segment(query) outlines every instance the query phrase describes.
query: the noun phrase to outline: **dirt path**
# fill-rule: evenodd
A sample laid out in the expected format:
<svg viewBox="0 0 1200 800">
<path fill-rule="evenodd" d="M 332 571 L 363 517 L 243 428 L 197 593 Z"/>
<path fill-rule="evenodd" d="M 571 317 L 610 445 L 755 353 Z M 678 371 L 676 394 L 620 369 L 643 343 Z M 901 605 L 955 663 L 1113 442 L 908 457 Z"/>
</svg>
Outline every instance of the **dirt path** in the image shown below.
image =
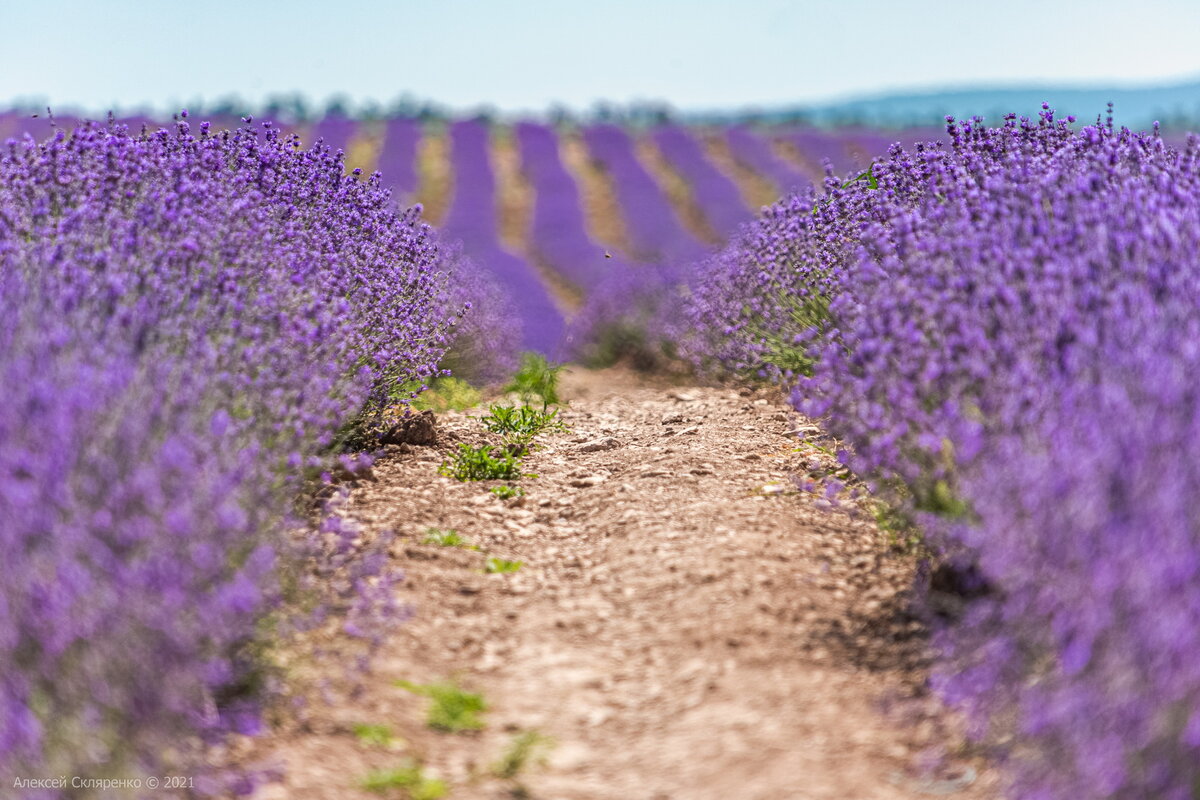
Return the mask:
<svg viewBox="0 0 1200 800">
<path fill-rule="evenodd" d="M 768 396 L 725 389 L 652 386 L 621 371 L 567 375 L 566 432 L 542 436 L 543 447 L 526 459 L 526 498 L 501 502 L 479 484 L 452 482 L 435 471 L 453 440 L 483 442 L 487 437 L 477 419 L 443 416 L 441 448 L 416 448 L 376 466 L 377 481 L 355 489 L 348 511 L 370 529 L 391 528 L 404 535 L 392 551 L 407 575 L 401 591 L 416 613 L 392 637 L 359 695 L 248 745 L 243 761 L 281 763 L 287 777 L 258 791 L 258 798 L 370 797 L 360 786 L 365 774 L 415 758 L 450 784 L 450 798 L 512 798 L 515 784 L 495 777 L 488 769 L 519 733 L 534 730 L 557 741 L 544 767 L 529 767 L 519 778 L 530 797 L 545 800 L 766 800 L 999 796 L 995 774 L 959 749 L 956 725 L 922 689 L 927 670 L 921 627 L 904 613 L 912 559 L 891 553 L 873 525 L 827 506 L 817 495 L 789 491 L 788 474 L 806 471 L 824 457 L 808 443 L 817 433 Z M 424 684 L 452 677 L 487 700 L 486 730 L 473 734 L 438 733 L 425 726 L 427 699 L 393 685 L 398 678 Z M 429 528 L 453 529 L 487 553 L 525 562 L 515 574 L 483 574 L 484 552 L 419 544 Z M 371 743 L 353 733 L 358 725 L 387 725 L 396 740 Z M 918 775 L 919 754 L 950 753 L 933 772 Z"/>
</svg>

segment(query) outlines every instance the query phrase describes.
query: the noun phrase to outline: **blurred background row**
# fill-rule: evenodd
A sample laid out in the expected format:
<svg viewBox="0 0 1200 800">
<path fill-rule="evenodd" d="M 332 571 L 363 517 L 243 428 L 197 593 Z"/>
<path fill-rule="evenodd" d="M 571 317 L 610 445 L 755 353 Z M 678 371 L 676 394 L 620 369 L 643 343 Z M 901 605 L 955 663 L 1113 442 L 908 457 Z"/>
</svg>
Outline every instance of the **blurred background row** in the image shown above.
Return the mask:
<svg viewBox="0 0 1200 800">
<path fill-rule="evenodd" d="M 613 274 L 650 264 L 665 265 L 693 263 L 724 244 L 764 206 L 789 193 L 817 190 L 828 174 L 842 181 L 863 171 L 895 144 L 907 148 L 944 139 L 943 127 L 818 126 L 793 120 L 769 123 L 761 119 L 682 121 L 661 106 L 601 107 L 583 119 L 556 112 L 535 120 L 515 120 L 484 114 L 456 120 L 434 112 L 392 117 L 351 116 L 338 106 L 316 118 L 307 117 L 300 102 L 266 107 L 264 117 L 241 116 L 224 107 L 187 117 L 193 127 L 206 120 L 215 129 L 267 123 L 306 146 L 318 142 L 343 153 L 347 170 L 376 173 L 400 204 L 422 204 L 425 218 L 463 246 L 464 252 L 508 287 L 526 324 L 523 346 L 551 354 L 562 339 L 571 314 Z M 23 109 L 0 113 L 0 141 L 27 136 L 42 140 L 59 129 L 70 131 L 82 118 Z M 172 120 L 138 115 L 115 118 L 132 129 L 161 127 Z M 1164 135 L 1182 142 L 1188 128 L 1179 124 Z"/>
</svg>

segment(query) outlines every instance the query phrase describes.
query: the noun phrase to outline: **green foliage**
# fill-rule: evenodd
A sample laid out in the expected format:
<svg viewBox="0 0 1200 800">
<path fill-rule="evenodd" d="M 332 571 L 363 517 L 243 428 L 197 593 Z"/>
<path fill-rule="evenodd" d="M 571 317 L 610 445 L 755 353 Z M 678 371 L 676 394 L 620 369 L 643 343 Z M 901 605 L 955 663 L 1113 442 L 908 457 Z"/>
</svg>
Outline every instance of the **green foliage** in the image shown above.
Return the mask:
<svg viewBox="0 0 1200 800">
<path fill-rule="evenodd" d="M 464 380 L 453 377 L 440 377 L 431 382 L 428 389 L 418 394 L 411 404 L 415 410 L 433 409 L 436 413 L 451 410 L 461 411 L 478 405 L 482 398 L 480 391 Z"/>
<path fill-rule="evenodd" d="M 493 405 L 489 407 L 489 414 L 481 418 L 484 425 L 490 432 L 502 434 L 507 442 L 520 445 L 524 445 L 531 441 L 536 435 L 546 430 L 564 430 L 565 426 L 557 418 L 558 410 L 549 411 L 525 405 L 515 407 L 511 406 Z"/>
<path fill-rule="evenodd" d="M 504 387 L 504 392 L 517 392 L 527 404 L 534 397 L 541 398 L 543 410 L 560 402 L 557 392 L 559 374 L 565 365 L 549 363 L 540 353 L 526 352 L 521 355 L 520 366 L 511 383 Z"/>
<path fill-rule="evenodd" d="M 880 501 L 875 501 L 872 508 L 877 525 L 884 534 L 890 547 L 904 554 L 925 554 L 925 544 L 919 528 L 913 521 L 909 514 L 896 506 Z"/>
<path fill-rule="evenodd" d="M 509 499 L 522 496 L 525 494 L 524 490 L 520 487 L 505 485 L 499 485 L 490 488 L 489 491 L 493 494 L 502 499 Z"/>
<path fill-rule="evenodd" d="M 918 491 L 914 491 L 914 507 L 918 510 L 932 513 L 947 519 L 956 520 L 967 520 L 976 518 L 969 504 L 955 493 L 946 479 L 934 480 L 931 485 Z"/>
<path fill-rule="evenodd" d="M 866 180 L 870 189 L 878 189 L 879 184 L 877 179 L 873 172 L 873 168 L 874 164 L 872 163 L 867 170 L 855 177 L 846 181 L 841 188 L 846 188 L 859 181 Z"/>
<path fill-rule="evenodd" d="M 490 573 L 510 573 L 518 571 L 523 565 L 523 562 L 504 559 L 493 556 L 487 558 L 485 565 L 485 572 Z"/>
<path fill-rule="evenodd" d="M 582 364 L 590 368 L 602 368 L 611 366 L 623 361 L 639 372 L 663 372 L 672 369 L 678 356 L 676 343 L 664 337 L 649 334 L 650 320 L 617 319 L 596 325 L 591 335 L 592 341 L 586 344 L 581 355 Z"/>
<path fill-rule="evenodd" d="M 471 547 L 470 543 L 465 539 L 455 530 L 443 530 L 435 528 L 429 528 L 422 540 L 422 544 L 442 546 L 443 547 Z"/>
<path fill-rule="evenodd" d="M 367 724 L 354 725 L 353 732 L 357 739 L 365 744 L 376 746 L 386 746 L 390 745 L 394 737 L 387 725 Z"/>
<path fill-rule="evenodd" d="M 549 751 L 554 745 L 554 740 L 536 731 L 532 730 L 516 734 L 502 757 L 492 768 L 493 774 L 502 779 L 514 780 L 531 764 L 544 765 Z"/>
<path fill-rule="evenodd" d="M 802 298 L 792 295 L 781 296 L 781 303 L 788 306 L 788 322 L 782 326 L 760 323 L 747 326 L 749 330 L 758 336 L 765 345 L 764 360 L 784 372 L 796 375 L 812 376 L 815 360 L 811 357 L 806 343 L 796 341 L 797 336 L 812 329 L 823 330 L 829 323 L 829 298 L 815 293 Z"/>
<path fill-rule="evenodd" d="M 418 685 L 401 679 L 396 685 L 409 691 L 430 698 L 430 705 L 427 720 L 428 727 L 453 733 L 480 730 L 484 727 L 484 721 L 478 716 L 488 708 L 481 694 L 467 692 L 451 682 L 434 683 L 425 685 Z"/>
<path fill-rule="evenodd" d="M 372 772 L 363 780 L 362 785 L 366 790 L 382 794 L 394 789 L 402 791 L 409 800 L 439 800 L 447 795 L 448 787 L 443 780 L 425 776 L 422 767 L 414 762 L 400 767 Z"/>
<path fill-rule="evenodd" d="M 455 478 L 461 481 L 498 480 L 514 480 L 521 478 L 520 463 L 517 457 L 511 452 L 493 452 L 492 446 L 484 445 L 476 447 L 461 442 L 458 450 L 450 461 L 444 462 L 439 471 L 444 475 Z"/>
</svg>

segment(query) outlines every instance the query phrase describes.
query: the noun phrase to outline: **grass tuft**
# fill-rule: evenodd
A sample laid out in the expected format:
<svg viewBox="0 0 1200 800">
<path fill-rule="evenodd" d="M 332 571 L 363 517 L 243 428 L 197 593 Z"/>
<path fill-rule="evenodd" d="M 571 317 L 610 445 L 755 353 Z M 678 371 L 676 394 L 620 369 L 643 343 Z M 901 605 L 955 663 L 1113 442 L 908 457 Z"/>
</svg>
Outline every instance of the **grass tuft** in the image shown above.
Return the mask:
<svg viewBox="0 0 1200 800">
<path fill-rule="evenodd" d="M 482 398 L 481 392 L 463 379 L 452 377 L 439 377 L 430 382 L 429 388 L 417 395 L 412 403 L 412 407 L 417 410 L 431 409 L 439 413 L 451 410 L 461 411 L 478 405 Z"/>
<path fill-rule="evenodd" d="M 381 794 L 394 789 L 400 789 L 409 800 L 439 800 L 447 795 L 448 787 L 443 780 L 426 776 L 421 765 L 414 763 L 410 763 L 392 769 L 373 771 L 362 781 L 362 787 L 366 790 Z"/>
<path fill-rule="evenodd" d="M 493 774 L 502 779 L 515 780 L 532 764 L 542 765 L 546 763 L 548 752 L 555 744 L 553 739 L 534 730 L 529 730 L 514 736 L 503 756 L 492 767 Z"/>
<path fill-rule="evenodd" d="M 485 722 L 478 716 L 487 710 L 487 706 L 481 694 L 468 692 L 451 682 L 445 682 L 420 685 L 401 679 L 396 685 L 411 692 L 428 697 L 431 701 L 428 713 L 427 724 L 434 729 L 455 733 L 482 730 Z"/>
<path fill-rule="evenodd" d="M 485 572 L 497 574 L 510 573 L 516 572 L 523 566 L 523 562 L 504 559 L 493 556 L 487 558 L 485 566 Z"/>
<path fill-rule="evenodd" d="M 561 403 L 557 392 L 559 375 L 564 365 L 551 363 L 541 354 L 530 352 L 522 353 L 520 366 L 513 379 L 504 389 L 505 392 L 517 392 L 527 404 L 534 397 L 541 398 L 543 409 Z"/>
<path fill-rule="evenodd" d="M 557 418 L 557 409 L 550 411 L 529 406 L 515 406 L 492 405 L 488 414 L 482 418 L 483 425 L 490 431 L 504 435 L 506 442 L 519 445 L 526 445 L 538 434 L 547 430 L 565 430 L 565 426 Z"/>
<path fill-rule="evenodd" d="M 494 452 L 491 444 L 475 447 L 462 442 L 453 458 L 443 463 L 439 471 L 444 475 L 455 478 L 461 481 L 498 480 L 514 480 L 521 478 L 520 463 L 516 455 L 511 452 Z"/>
<path fill-rule="evenodd" d="M 385 747 L 391 744 L 394 737 L 389 727 L 385 725 L 369 724 L 360 724 L 354 726 L 353 730 L 354 734 L 359 741 L 368 745 Z"/>
<path fill-rule="evenodd" d="M 470 542 L 464 538 L 455 530 L 443 530 L 435 528 L 429 528 L 422 540 L 422 544 L 442 546 L 443 547 L 471 547 Z"/>
</svg>

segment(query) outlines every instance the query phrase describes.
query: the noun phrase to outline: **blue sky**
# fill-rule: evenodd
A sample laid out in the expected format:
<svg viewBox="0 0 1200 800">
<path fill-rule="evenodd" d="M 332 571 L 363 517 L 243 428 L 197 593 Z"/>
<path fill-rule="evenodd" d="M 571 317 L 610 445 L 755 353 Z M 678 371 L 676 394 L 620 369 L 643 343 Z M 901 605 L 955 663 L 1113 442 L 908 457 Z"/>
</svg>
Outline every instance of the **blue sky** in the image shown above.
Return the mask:
<svg viewBox="0 0 1200 800">
<path fill-rule="evenodd" d="M 356 100 L 388 100 L 404 92 L 461 109 L 487 103 L 506 110 L 543 109 L 554 101 L 584 109 L 596 100 L 663 99 L 684 110 L 812 102 L 897 89 L 1015 83 L 1125 84 L 1200 78 L 1200 3 L 1196 0 L 1129 0 L 968 2 L 836 0 L 817 2 L 774 0 L 592 0 L 426 0 L 422 2 L 262 2 L 255 0 L 57 0 L 47 3 L 0 0 L 0 105 L 21 98 L 92 111 L 145 105 L 169 110 L 235 93 L 253 103 L 274 92 L 301 91 L 319 101 L 341 92 Z"/>
</svg>

